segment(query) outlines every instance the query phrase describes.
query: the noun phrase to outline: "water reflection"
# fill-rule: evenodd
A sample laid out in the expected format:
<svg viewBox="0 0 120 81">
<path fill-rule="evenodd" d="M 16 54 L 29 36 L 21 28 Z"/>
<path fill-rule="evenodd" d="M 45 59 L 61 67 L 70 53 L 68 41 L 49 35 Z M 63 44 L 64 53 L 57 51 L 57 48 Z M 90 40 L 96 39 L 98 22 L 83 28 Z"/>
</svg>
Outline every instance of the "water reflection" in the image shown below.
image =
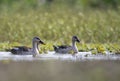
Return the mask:
<svg viewBox="0 0 120 81">
<path fill-rule="evenodd" d="M 32 62 L 24 61 L 14 62 L 12 61 L 8 63 L 7 64 L 2 61 L 0 63 L 0 81 L 120 81 L 120 62 L 119 60 L 113 61 L 81 61 L 83 62 L 78 61 L 76 62 L 72 61 L 48 60 L 40 60 L 38 61 L 30 61 Z"/>
</svg>

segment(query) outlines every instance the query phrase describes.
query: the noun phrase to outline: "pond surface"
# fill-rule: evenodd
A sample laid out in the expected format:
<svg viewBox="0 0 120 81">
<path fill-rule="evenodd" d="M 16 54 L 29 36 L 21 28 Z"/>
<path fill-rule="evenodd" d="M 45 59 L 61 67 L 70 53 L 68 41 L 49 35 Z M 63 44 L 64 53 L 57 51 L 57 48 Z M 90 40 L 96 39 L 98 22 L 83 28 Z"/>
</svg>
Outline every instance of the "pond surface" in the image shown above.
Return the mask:
<svg viewBox="0 0 120 81">
<path fill-rule="evenodd" d="M 51 51 L 46 54 L 41 54 L 34 58 L 34 57 L 31 56 L 33 55 L 14 55 L 9 52 L 0 52 L 0 60 L 10 60 L 17 61 L 24 60 L 28 61 L 39 60 L 52 60 L 50 59 L 57 60 L 67 60 L 78 61 L 93 60 L 120 60 L 120 55 L 116 55 L 111 53 L 104 55 L 100 54 L 96 55 L 94 55 L 90 52 L 79 52 L 79 53 L 75 55 L 67 54 L 57 54 L 53 51 Z"/>
<path fill-rule="evenodd" d="M 104 55 L 91 55 L 91 52 L 79 52 L 77 55 L 73 56 L 69 54 L 64 55 L 56 54 L 53 52 L 48 52 L 48 54 L 39 55 L 38 57 L 33 58 L 32 55 L 13 55 L 9 52 L 0 52 L 0 81 L 120 81 L 120 56 L 112 54 Z"/>
<path fill-rule="evenodd" d="M 39 60 L 35 61 L 17 61 L 19 62 L 13 61 L 9 62 L 1 61 L 0 64 L 0 81 L 120 81 L 120 61 L 118 60 L 108 60 L 100 61 L 102 60 L 90 61 L 75 61 L 77 62 L 72 61 L 50 60 L 41 60 L 37 61 Z"/>
</svg>

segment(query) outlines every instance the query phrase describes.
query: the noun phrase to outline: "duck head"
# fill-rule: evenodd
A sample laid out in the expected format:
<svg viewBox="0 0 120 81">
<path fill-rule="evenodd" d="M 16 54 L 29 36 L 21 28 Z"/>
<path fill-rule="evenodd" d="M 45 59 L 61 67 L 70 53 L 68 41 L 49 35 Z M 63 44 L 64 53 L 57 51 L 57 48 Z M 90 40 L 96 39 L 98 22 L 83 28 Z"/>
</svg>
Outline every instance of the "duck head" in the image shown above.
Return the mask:
<svg viewBox="0 0 120 81">
<path fill-rule="evenodd" d="M 34 37 L 33 40 L 33 42 L 36 42 L 38 44 L 44 44 L 45 46 L 45 44 L 40 38 L 36 37 Z"/>
<path fill-rule="evenodd" d="M 80 41 L 77 36 L 73 36 L 72 39 L 72 41 L 76 42 L 75 41 L 79 43 L 80 43 Z"/>
</svg>

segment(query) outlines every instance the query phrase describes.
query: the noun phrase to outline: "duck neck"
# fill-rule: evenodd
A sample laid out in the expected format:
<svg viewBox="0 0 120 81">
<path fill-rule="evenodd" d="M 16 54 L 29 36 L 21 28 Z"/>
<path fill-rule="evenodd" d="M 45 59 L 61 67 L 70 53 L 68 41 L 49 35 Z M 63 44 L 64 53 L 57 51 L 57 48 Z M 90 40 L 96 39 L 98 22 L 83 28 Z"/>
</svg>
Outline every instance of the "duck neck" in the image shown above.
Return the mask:
<svg viewBox="0 0 120 81">
<path fill-rule="evenodd" d="M 72 48 L 74 52 L 74 53 L 78 53 L 78 49 L 77 48 L 76 43 L 73 39 L 72 42 Z"/>
<path fill-rule="evenodd" d="M 39 55 L 38 43 L 37 43 L 33 41 L 32 43 L 33 49 L 32 47 L 33 51 L 33 57 L 35 57 L 38 53 Z"/>
</svg>

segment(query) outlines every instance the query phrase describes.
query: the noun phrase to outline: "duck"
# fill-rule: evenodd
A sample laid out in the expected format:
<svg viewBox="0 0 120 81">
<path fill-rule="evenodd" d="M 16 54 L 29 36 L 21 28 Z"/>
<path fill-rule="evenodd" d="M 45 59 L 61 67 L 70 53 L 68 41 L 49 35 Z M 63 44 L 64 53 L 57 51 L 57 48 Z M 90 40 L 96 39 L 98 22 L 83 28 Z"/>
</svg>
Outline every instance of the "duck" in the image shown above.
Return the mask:
<svg viewBox="0 0 120 81">
<path fill-rule="evenodd" d="M 45 45 L 45 43 L 38 37 L 33 37 L 32 42 L 32 48 L 25 46 L 14 46 L 14 48 L 8 50 L 13 54 L 16 55 L 33 55 L 33 57 L 34 57 L 39 54 L 39 50 L 38 45 L 41 44 Z"/>
<path fill-rule="evenodd" d="M 80 41 L 77 36 L 72 36 L 72 45 L 70 46 L 65 45 L 57 46 L 53 45 L 53 46 L 55 53 L 63 54 L 67 54 L 71 52 L 69 51 L 73 51 L 73 55 L 74 54 L 78 53 L 78 49 L 76 45 L 76 42 L 80 43 Z"/>
</svg>

